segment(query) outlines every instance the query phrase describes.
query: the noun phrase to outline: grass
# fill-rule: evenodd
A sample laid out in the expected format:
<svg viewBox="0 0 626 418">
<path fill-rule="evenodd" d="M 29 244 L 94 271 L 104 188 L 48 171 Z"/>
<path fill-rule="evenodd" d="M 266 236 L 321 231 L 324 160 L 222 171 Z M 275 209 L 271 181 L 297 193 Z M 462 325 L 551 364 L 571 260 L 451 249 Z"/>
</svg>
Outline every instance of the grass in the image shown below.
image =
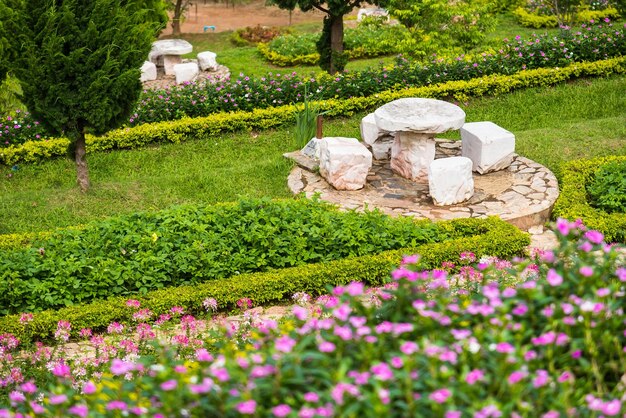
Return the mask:
<svg viewBox="0 0 626 418">
<path fill-rule="evenodd" d="M 24 165 L 14 172 L 8 167 L 0 167 L 0 233 L 48 230 L 57 227 L 79 224 L 113 215 L 143 210 L 158 209 L 181 203 L 211 203 L 235 200 L 239 197 L 290 197 L 285 181 L 292 165 L 282 157 L 283 153 L 294 149 L 293 127 L 264 132 L 229 134 L 221 137 L 176 144 L 166 144 L 135 150 L 89 154 L 92 189 L 86 196 L 79 193 L 75 184 L 75 171 L 73 161 L 60 159 L 33 165 Z M 467 114 L 467 122 L 489 120 L 513 132 L 517 139 L 517 152 L 545 165 L 557 173 L 560 163 L 577 158 L 610 155 L 626 155 L 626 104 L 626 77 L 613 77 L 606 79 L 583 80 L 554 87 L 530 89 L 500 97 L 474 99 L 462 106 Z M 324 136 L 359 137 L 359 125 L 364 113 L 351 118 L 325 121 Z"/>
</svg>

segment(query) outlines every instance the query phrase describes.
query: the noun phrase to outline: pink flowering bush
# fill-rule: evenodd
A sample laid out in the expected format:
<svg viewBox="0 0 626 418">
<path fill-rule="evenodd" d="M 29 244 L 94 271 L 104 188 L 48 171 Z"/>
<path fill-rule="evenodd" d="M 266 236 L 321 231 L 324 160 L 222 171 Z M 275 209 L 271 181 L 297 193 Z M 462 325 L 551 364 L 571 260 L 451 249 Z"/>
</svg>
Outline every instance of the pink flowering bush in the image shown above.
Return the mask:
<svg viewBox="0 0 626 418">
<path fill-rule="evenodd" d="M 181 342 L 131 339 L 145 345 L 144 351 L 114 350 L 101 342 L 94 361 L 46 363 L 48 380 L 24 379 L 9 384 L 7 355 L 16 350 L 16 342 L 3 343 L 2 381 L 7 392 L 0 408 L 0 417 L 25 416 L 105 416 L 328 417 L 332 416 L 463 417 L 623 417 L 626 413 L 626 316 L 624 312 L 626 268 L 617 248 L 605 244 L 601 233 L 585 229 L 581 224 L 560 220 L 556 224 L 561 247 L 554 251 L 538 252 L 532 260 L 503 261 L 490 258 L 478 259 L 472 275 L 453 276 L 444 269 L 420 271 L 415 267 L 418 257 L 409 257 L 392 273 L 392 281 L 383 289 L 369 293 L 360 282 L 336 288 L 320 301 L 322 307 L 295 305 L 293 315 L 280 322 L 248 316 L 243 330 L 200 331 L 196 319 L 187 319 Z"/>
</svg>

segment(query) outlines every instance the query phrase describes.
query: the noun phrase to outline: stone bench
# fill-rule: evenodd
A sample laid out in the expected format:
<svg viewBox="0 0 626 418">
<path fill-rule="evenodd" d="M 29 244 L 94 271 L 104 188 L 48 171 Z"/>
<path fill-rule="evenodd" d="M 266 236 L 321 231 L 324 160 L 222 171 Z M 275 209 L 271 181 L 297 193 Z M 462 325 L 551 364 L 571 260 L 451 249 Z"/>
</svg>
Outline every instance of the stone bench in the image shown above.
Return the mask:
<svg viewBox="0 0 626 418">
<path fill-rule="evenodd" d="M 442 206 L 452 205 L 464 202 L 472 197 L 474 193 L 474 183 L 472 175 L 472 162 L 469 158 L 463 157 L 451 157 L 434 160 L 430 165 L 428 171 L 429 194 L 432 198 L 435 205 Z"/>
<path fill-rule="evenodd" d="M 357 190 L 363 188 L 366 182 L 367 176 L 372 164 L 372 155 L 366 147 L 355 138 L 335 137 L 327 137 L 320 141 L 320 173 L 336 190 Z"/>
<path fill-rule="evenodd" d="M 462 149 L 462 156 L 470 159 L 473 164 L 473 171 L 483 174 L 508 168 L 513 160 L 515 148 L 515 136 L 510 132 L 492 122 L 484 121 L 486 122 L 478 122 L 466 123 L 461 127 Z"/>
</svg>

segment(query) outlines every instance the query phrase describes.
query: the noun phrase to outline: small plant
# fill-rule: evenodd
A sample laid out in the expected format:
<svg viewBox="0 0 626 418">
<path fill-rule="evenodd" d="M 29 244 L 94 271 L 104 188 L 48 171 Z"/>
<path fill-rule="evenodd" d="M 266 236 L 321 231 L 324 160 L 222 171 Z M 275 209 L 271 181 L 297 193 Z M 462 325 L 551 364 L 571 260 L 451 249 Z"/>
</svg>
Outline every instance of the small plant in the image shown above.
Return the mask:
<svg viewBox="0 0 626 418">
<path fill-rule="evenodd" d="M 591 198 L 591 205 L 608 213 L 626 213 L 626 161 L 614 161 L 606 164 L 600 167 L 595 173 L 593 181 L 587 186 L 587 190 Z"/>
<path fill-rule="evenodd" d="M 295 135 L 296 147 L 299 149 L 303 148 L 316 134 L 316 124 L 318 116 L 322 115 L 318 105 L 310 103 L 308 99 L 308 89 L 305 84 L 305 95 L 303 108 L 295 113 L 295 119 L 296 120 Z"/>
</svg>

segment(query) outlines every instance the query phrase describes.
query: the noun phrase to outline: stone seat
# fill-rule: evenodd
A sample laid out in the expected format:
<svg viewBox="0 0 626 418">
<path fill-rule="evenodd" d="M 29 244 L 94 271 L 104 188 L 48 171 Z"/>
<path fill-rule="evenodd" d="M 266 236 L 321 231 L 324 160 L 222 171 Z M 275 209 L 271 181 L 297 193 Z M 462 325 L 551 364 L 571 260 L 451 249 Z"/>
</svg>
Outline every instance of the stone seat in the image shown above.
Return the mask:
<svg viewBox="0 0 626 418">
<path fill-rule="evenodd" d="M 176 79 L 176 83 L 179 84 L 190 81 L 193 81 L 199 73 L 199 69 L 198 64 L 194 62 L 180 64 L 174 65 L 174 71 Z"/>
<path fill-rule="evenodd" d="M 448 157 L 434 160 L 430 165 L 428 171 L 429 194 L 432 198 L 435 205 L 442 206 L 452 205 L 464 202 L 472 197 L 474 193 L 474 181 L 472 175 L 472 162 L 469 158 L 463 157 Z"/>
<path fill-rule="evenodd" d="M 515 136 L 510 132 L 492 122 L 484 121 L 486 122 L 478 122 L 466 123 L 461 127 L 462 149 L 462 156 L 472 159 L 473 171 L 483 174 L 508 168 L 513 160 L 515 148 Z"/>
<path fill-rule="evenodd" d="M 327 137 L 320 141 L 320 173 L 336 190 L 357 190 L 364 187 L 368 173 L 372 165 L 372 155 L 369 150 L 355 138 L 335 137 Z"/>
</svg>

